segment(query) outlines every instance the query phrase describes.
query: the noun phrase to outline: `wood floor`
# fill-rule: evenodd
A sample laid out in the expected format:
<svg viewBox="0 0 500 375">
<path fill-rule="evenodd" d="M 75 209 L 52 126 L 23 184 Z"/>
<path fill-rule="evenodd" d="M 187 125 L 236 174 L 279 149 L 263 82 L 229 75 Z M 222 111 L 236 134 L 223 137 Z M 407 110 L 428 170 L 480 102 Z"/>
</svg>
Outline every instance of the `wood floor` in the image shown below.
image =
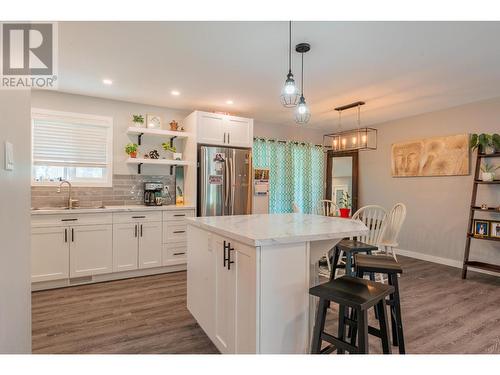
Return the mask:
<svg viewBox="0 0 500 375">
<path fill-rule="evenodd" d="M 33 353 L 218 353 L 216 349 L 186 309 L 186 272 L 173 273 L 48 291 L 34 292 L 32 296 L 32 313 Z M 470 272 L 468 280 L 461 280 L 459 269 L 408 258 L 399 257 L 405 272 L 400 279 L 404 323 L 407 353 L 500 353 L 500 277 L 491 276 Z M 335 333 L 336 308 L 329 313 L 327 328 Z M 370 353 L 380 353 L 380 342 L 374 337 L 370 337 Z"/>
</svg>

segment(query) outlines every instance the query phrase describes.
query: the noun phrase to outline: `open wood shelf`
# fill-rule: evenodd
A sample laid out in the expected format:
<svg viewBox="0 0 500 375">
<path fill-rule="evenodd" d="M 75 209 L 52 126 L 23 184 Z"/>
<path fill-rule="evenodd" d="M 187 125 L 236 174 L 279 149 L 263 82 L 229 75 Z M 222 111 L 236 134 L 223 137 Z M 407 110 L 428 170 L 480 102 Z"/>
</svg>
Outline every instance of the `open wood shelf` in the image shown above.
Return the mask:
<svg viewBox="0 0 500 375">
<path fill-rule="evenodd" d="M 494 237 L 485 236 L 481 237 L 482 236 L 476 236 L 471 233 L 468 233 L 468 236 L 471 238 L 483 240 L 496 241 L 500 241 L 500 238 Z"/>
<path fill-rule="evenodd" d="M 191 134 L 183 131 L 173 131 L 169 130 L 155 129 L 135 127 L 128 127 L 126 133 L 130 135 L 138 135 L 138 144 L 141 145 L 142 136 L 145 135 L 160 137 L 169 139 L 171 144 L 172 144 L 173 139 L 178 138 L 187 138 Z"/>
<path fill-rule="evenodd" d="M 143 164 L 154 165 L 167 165 L 171 167 L 170 173 L 172 174 L 173 168 L 175 166 L 185 166 L 194 165 L 194 163 L 189 161 L 182 160 L 160 159 L 156 159 L 134 158 L 128 158 L 126 162 L 128 164 L 134 164 L 138 166 L 138 174 L 141 174 L 141 168 Z"/>
<path fill-rule="evenodd" d="M 496 213 L 500 213 L 500 210 L 494 207 L 489 207 L 486 209 L 482 209 L 481 207 L 477 206 L 471 206 L 471 209 L 476 211 L 491 212 Z"/>
<path fill-rule="evenodd" d="M 475 261 L 468 261 L 464 263 L 469 267 L 471 267 L 485 270 L 500 273 L 500 265 L 497 265 L 483 262 Z"/>
<path fill-rule="evenodd" d="M 496 152 L 491 154 L 487 154 L 479 153 L 478 156 L 480 158 L 485 158 L 496 157 L 500 157 L 500 152 Z"/>
<path fill-rule="evenodd" d="M 480 184 L 500 184 L 500 180 L 487 181 L 477 180 L 478 179 L 474 180 L 475 183 Z"/>
</svg>

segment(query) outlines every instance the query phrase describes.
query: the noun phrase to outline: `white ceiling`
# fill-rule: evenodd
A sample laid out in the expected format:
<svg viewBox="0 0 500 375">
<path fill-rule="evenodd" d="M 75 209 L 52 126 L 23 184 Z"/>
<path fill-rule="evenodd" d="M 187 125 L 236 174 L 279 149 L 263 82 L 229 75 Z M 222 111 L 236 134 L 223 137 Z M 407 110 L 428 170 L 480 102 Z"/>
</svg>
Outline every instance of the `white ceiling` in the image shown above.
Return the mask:
<svg viewBox="0 0 500 375">
<path fill-rule="evenodd" d="M 288 22 L 64 22 L 59 24 L 59 91 L 75 93 L 188 110 L 192 109 L 226 111 L 271 123 L 293 125 L 293 111 L 280 107 L 279 96 L 287 71 Z M 334 107 L 359 100 L 367 101 L 362 112 L 362 124 L 368 125 L 500 96 L 500 22 L 296 22 L 293 26 L 293 43 L 310 42 L 311 50 L 305 57 L 305 97 L 311 107 L 312 117 L 308 127 L 335 130 L 337 126 L 337 114 L 333 112 Z M 343 126 L 348 127 L 355 122 L 355 110 L 343 115 Z M 299 80 L 300 56 L 294 52 L 293 71 Z M 102 85 L 102 78 L 112 78 L 113 86 Z M 175 98 L 169 92 L 175 88 L 182 94 Z M 234 100 L 233 106 L 225 104 L 228 99 Z"/>
</svg>

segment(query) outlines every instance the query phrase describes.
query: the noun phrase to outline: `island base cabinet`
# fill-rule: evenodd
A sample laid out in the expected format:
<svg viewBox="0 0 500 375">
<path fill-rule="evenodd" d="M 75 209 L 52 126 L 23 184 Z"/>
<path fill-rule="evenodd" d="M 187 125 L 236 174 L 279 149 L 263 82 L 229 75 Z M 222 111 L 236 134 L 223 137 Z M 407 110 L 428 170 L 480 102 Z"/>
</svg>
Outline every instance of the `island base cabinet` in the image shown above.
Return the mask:
<svg viewBox="0 0 500 375">
<path fill-rule="evenodd" d="M 188 226 L 188 308 L 214 343 L 221 353 L 230 354 L 257 353 L 257 348 L 256 259 L 257 249 L 214 234 L 209 233 L 193 226 Z"/>
<path fill-rule="evenodd" d="M 31 278 L 32 282 L 36 282 L 63 279 L 69 277 L 69 255 L 68 232 L 69 228 L 65 227 L 48 227 L 44 228 L 32 228 L 31 243 Z"/>
<path fill-rule="evenodd" d="M 70 228 L 70 277 L 78 277 L 109 273 L 112 272 L 113 255 L 112 232 L 112 225 L 90 225 L 86 226 L 76 226 Z"/>
</svg>

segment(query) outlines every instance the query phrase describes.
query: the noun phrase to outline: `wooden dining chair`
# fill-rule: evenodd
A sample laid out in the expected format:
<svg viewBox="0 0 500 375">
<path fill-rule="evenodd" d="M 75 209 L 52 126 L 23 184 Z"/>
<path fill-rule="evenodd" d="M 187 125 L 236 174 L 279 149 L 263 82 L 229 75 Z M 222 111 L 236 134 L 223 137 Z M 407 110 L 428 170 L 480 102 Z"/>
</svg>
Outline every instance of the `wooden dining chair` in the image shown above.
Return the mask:
<svg viewBox="0 0 500 375">
<path fill-rule="evenodd" d="M 324 199 L 326 200 L 321 200 L 319 201 L 316 209 L 316 213 L 319 215 L 328 216 L 334 216 L 336 213 L 338 209 L 336 203 L 331 200 L 328 200 Z"/>
<path fill-rule="evenodd" d="M 383 251 L 387 254 L 391 254 L 396 261 L 397 259 L 394 249 L 398 246 L 398 240 L 399 234 L 406 217 L 406 206 L 402 203 L 396 203 L 392 208 L 388 214 L 384 224 L 384 227 L 380 235 L 378 243 L 379 249 Z"/>
</svg>

